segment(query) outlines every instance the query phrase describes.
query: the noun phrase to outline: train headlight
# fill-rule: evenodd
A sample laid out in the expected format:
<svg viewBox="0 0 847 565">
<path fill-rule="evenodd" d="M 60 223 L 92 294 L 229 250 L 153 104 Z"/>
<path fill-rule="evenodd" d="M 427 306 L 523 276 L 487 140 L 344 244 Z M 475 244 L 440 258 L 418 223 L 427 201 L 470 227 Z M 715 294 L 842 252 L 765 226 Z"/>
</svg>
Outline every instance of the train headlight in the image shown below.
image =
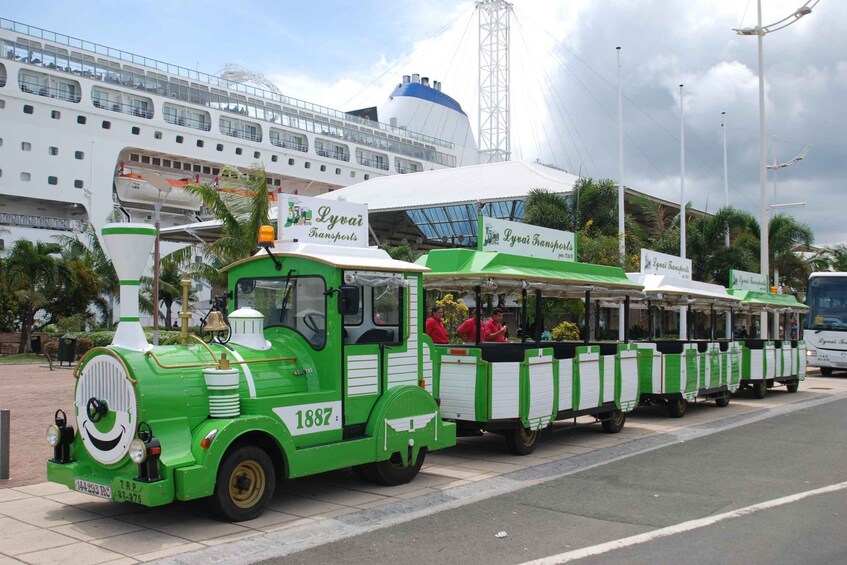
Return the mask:
<svg viewBox="0 0 847 565">
<path fill-rule="evenodd" d="M 139 439 L 133 439 L 129 445 L 129 456 L 133 463 L 140 465 L 147 459 L 147 451 L 145 443 Z"/>
<path fill-rule="evenodd" d="M 55 447 L 59 444 L 61 437 L 61 431 L 56 424 L 50 424 L 47 429 L 46 434 L 46 438 L 48 443 L 51 447 Z"/>
<path fill-rule="evenodd" d="M 806 352 L 807 357 L 816 357 L 816 351 L 807 349 Z"/>
<path fill-rule="evenodd" d="M 129 446 L 129 455 L 132 461 L 138 465 L 139 469 L 139 474 L 135 480 L 149 483 L 162 480 L 158 467 L 159 460 L 161 453 L 161 446 L 160 442 L 153 434 L 152 428 L 147 421 L 140 423 L 138 429 L 138 438 L 133 440 Z"/>
<path fill-rule="evenodd" d="M 54 415 L 54 423 L 49 426 L 46 432 L 46 438 L 49 445 L 53 447 L 54 454 L 52 460 L 53 462 L 64 464 L 73 461 L 70 455 L 70 445 L 72 444 L 75 434 L 74 428 L 67 425 L 67 418 L 65 413 L 61 410 L 57 410 Z"/>
</svg>

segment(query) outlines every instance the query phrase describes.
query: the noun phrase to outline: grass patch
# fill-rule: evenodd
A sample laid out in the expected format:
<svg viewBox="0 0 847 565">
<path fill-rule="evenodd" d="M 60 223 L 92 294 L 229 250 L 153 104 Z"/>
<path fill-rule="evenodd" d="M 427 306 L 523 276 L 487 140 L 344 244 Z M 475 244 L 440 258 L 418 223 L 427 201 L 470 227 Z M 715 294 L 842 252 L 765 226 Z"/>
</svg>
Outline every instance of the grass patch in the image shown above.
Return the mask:
<svg viewBox="0 0 847 565">
<path fill-rule="evenodd" d="M 14 364 L 37 363 L 42 363 L 47 361 L 44 356 L 32 353 L 23 353 L 25 354 L 6 355 L 0 356 L 0 364 Z"/>
</svg>

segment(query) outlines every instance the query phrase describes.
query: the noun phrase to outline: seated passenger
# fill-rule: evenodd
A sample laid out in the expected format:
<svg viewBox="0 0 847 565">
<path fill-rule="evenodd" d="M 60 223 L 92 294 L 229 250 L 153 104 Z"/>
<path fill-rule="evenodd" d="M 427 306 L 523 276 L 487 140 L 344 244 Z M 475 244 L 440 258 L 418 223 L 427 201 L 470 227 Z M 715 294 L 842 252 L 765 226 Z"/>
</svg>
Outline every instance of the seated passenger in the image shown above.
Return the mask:
<svg viewBox="0 0 847 565">
<path fill-rule="evenodd" d="M 503 310 L 497 307 L 493 312 L 492 317 L 482 326 L 482 341 L 489 342 L 505 342 L 506 338 L 507 326 L 502 324 L 503 316 Z"/>
<path fill-rule="evenodd" d="M 443 308 L 435 305 L 431 310 L 431 316 L 425 321 L 425 331 L 432 339 L 435 344 L 445 344 L 449 343 L 447 332 L 442 320 L 444 313 Z"/>
<path fill-rule="evenodd" d="M 469 318 L 462 323 L 456 330 L 460 338 L 465 342 L 475 342 L 477 338 L 477 328 L 475 312 L 475 308 L 471 308 L 469 311 Z"/>
</svg>

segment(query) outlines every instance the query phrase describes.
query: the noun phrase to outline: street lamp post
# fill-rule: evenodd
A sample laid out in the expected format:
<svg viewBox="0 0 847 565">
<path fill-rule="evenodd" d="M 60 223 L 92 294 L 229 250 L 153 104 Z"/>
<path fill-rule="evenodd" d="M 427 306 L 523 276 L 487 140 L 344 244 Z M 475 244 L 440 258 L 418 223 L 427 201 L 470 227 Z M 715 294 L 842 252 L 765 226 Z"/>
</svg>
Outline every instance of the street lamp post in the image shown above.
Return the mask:
<svg viewBox="0 0 847 565">
<path fill-rule="evenodd" d="M 757 0 L 758 17 L 756 27 L 735 29 L 736 33 L 747 36 L 753 35 L 757 36 L 758 52 L 759 113 L 760 158 L 759 162 L 760 184 L 760 217 L 761 221 L 760 234 L 761 247 L 760 252 L 761 273 L 766 277 L 770 287 L 769 250 L 769 232 L 767 198 L 767 156 L 766 147 L 764 76 L 763 53 L 763 36 L 790 25 L 802 17 L 811 13 L 813 8 L 820 0 L 808 0 L 790 15 L 778 21 L 766 26 L 762 26 L 762 11 L 761 0 Z M 767 314 L 762 312 L 760 326 L 762 339 L 767 339 Z"/>
<path fill-rule="evenodd" d="M 141 178 L 158 191 L 159 196 L 157 200 L 154 204 L 154 220 L 156 231 L 154 250 L 152 290 L 153 338 L 153 345 L 159 345 L 159 303 L 160 251 L 160 238 L 159 234 L 161 215 L 161 210 L 165 200 L 170 193 L 172 188 L 165 178 L 156 173 L 145 171 L 140 173 Z"/>
</svg>

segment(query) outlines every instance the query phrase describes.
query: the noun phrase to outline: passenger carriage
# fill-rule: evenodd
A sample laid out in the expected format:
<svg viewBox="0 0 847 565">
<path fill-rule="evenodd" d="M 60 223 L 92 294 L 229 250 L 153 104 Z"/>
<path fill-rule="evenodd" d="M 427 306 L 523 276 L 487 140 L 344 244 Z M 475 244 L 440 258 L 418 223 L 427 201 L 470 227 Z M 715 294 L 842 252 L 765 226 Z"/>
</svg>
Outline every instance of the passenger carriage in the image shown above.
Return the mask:
<svg viewBox="0 0 847 565">
<path fill-rule="evenodd" d="M 741 340 L 742 364 L 742 375 L 740 387 L 752 389 L 756 398 L 765 398 L 768 388 L 781 385 L 785 385 L 788 392 L 797 392 L 800 381 L 805 380 L 806 366 L 806 345 L 800 334 L 797 339 L 790 339 L 790 326 L 787 316 L 805 313 L 809 308 L 791 295 L 745 290 L 729 290 L 731 294 L 740 299 L 743 311 L 755 315 L 765 312 L 769 313 L 774 321 L 772 331 L 773 338 L 752 337 Z M 783 333 L 779 332 L 779 327 L 783 327 Z"/>
<path fill-rule="evenodd" d="M 666 274 L 639 274 L 629 274 L 632 280 L 643 285 L 647 297 L 638 307 L 647 310 L 648 332 L 652 339 L 636 342 L 639 360 L 640 404 L 647 405 L 657 403 L 666 404 L 671 417 L 681 417 L 685 414 L 688 404 L 698 398 L 713 399 L 718 407 L 728 407 L 731 393 L 737 390 L 740 380 L 741 361 L 739 344 L 734 341 L 729 321 L 733 308 L 739 307 L 740 299 L 730 295 L 723 286 L 695 281 Z M 669 339 L 663 338 L 667 333 L 662 314 L 685 309 L 684 323 L 678 324 L 679 335 Z M 708 328 L 693 339 L 696 318 L 708 314 Z M 727 322 L 718 329 L 718 318 L 722 315 Z M 721 333 L 724 339 L 717 339 Z"/>
<path fill-rule="evenodd" d="M 623 428 L 627 412 L 635 406 L 638 396 L 637 350 L 633 344 L 595 341 L 589 337 L 590 321 L 597 300 L 627 302 L 631 296 L 641 296 L 640 285 L 629 280 L 620 268 L 576 263 L 487 251 L 451 249 L 432 251 L 417 262 L 431 270 L 424 274 L 424 288 L 474 294 L 478 306 L 484 294 L 507 293 L 521 295 L 521 326 L 527 328 L 527 296 L 535 295 L 535 320 L 542 319 L 541 297 L 579 298 L 585 301 L 584 342 L 562 342 L 540 341 L 541 327 L 537 325 L 533 336 L 509 343 L 482 343 L 479 333 L 482 323 L 481 312 L 477 307 L 477 336 L 473 342 L 459 345 L 431 345 L 434 377 L 433 393 L 440 401 L 442 417 L 457 424 L 459 433 L 469 435 L 485 431 L 503 434 L 511 452 L 522 456 L 535 450 L 540 431 L 556 421 L 586 415 L 594 416 L 608 433 L 617 433 Z"/>
</svg>

